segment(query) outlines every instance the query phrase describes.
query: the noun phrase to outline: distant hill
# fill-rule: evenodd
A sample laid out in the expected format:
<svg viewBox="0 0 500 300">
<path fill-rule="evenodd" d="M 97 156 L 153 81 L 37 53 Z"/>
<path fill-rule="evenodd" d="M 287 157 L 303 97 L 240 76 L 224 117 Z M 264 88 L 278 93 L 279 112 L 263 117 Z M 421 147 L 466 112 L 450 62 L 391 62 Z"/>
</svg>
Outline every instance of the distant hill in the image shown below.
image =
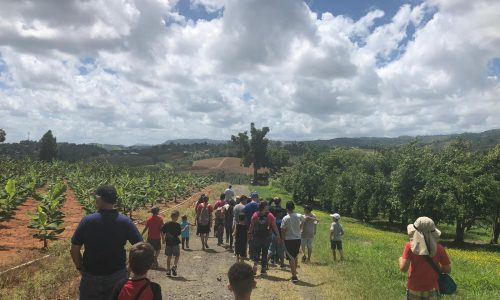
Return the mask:
<svg viewBox="0 0 500 300">
<path fill-rule="evenodd" d="M 220 140 L 204 139 L 175 139 L 173 140 L 168 140 L 163 143 L 164 144 L 175 144 L 184 145 L 201 144 L 205 144 L 216 145 L 225 144 L 229 141 Z"/>
<path fill-rule="evenodd" d="M 343 138 L 324 140 L 305 141 L 304 143 L 334 147 L 346 147 L 373 148 L 383 146 L 388 147 L 401 146 L 411 141 L 416 138 L 421 145 L 429 145 L 437 149 L 442 148 L 444 145 L 457 138 L 463 138 L 470 141 L 476 150 L 486 150 L 500 143 L 500 128 L 479 133 L 467 133 L 444 135 L 431 135 L 411 137 L 412 136 L 402 136 L 394 138 L 376 137 Z"/>
<path fill-rule="evenodd" d="M 95 146 L 100 147 L 108 151 L 113 151 L 128 150 L 128 146 L 118 145 L 103 144 L 93 143 L 88 144 L 91 145 Z"/>
</svg>

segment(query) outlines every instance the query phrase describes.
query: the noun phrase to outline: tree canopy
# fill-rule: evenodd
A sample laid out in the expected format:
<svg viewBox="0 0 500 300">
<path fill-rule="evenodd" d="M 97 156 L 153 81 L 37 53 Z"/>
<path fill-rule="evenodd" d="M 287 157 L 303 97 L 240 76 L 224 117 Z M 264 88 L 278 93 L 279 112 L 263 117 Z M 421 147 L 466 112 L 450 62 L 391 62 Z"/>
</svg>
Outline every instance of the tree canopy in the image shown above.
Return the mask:
<svg viewBox="0 0 500 300">
<path fill-rule="evenodd" d="M 52 130 L 48 130 L 42 137 L 39 143 L 40 143 L 39 159 L 43 161 L 49 161 L 49 162 L 53 160 L 57 157 L 57 146 L 56 139 L 53 135 L 51 131 Z"/>
<path fill-rule="evenodd" d="M 242 163 L 246 168 L 253 164 L 254 172 L 254 179 L 256 179 L 258 170 L 261 168 L 268 167 L 269 164 L 267 152 L 269 141 L 265 136 L 270 131 L 269 127 L 263 127 L 260 129 L 256 128 L 254 123 L 251 123 L 250 134 L 250 139 L 247 131 L 240 133 L 236 136 L 232 135 L 231 140 L 238 148 L 238 154 L 242 159 Z"/>
</svg>

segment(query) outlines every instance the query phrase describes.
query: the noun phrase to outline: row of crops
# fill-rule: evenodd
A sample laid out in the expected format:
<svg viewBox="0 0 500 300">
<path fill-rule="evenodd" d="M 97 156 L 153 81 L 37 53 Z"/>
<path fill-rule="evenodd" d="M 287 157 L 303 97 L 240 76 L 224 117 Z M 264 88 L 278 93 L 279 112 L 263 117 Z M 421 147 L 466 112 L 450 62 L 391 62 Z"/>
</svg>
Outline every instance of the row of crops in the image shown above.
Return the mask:
<svg viewBox="0 0 500 300">
<path fill-rule="evenodd" d="M 27 197 L 32 197 L 40 202 L 35 211 L 31 212 L 31 221 L 28 227 L 36 229 L 34 237 L 44 241 L 44 247 L 48 246 L 46 241 L 56 239 L 58 234 L 65 230 L 61 226 L 65 215 L 61 210 L 64 204 L 66 189 L 70 187 L 87 214 L 96 211 L 95 202 L 95 190 L 99 185 L 108 184 L 115 186 L 119 197 L 117 207 L 122 213 L 131 215 L 133 211 L 145 207 L 150 207 L 160 202 L 175 201 L 188 195 L 212 183 L 212 178 L 208 176 L 196 176 L 189 174 L 175 174 L 171 171 L 160 167 L 150 168 L 146 167 L 138 168 L 132 168 L 101 163 L 77 163 L 73 164 L 60 162 L 47 163 L 27 160 L 15 160 L 0 158 L 0 187 L 4 187 L 0 190 L 0 221 L 8 219 L 18 205 L 25 201 Z"/>
</svg>

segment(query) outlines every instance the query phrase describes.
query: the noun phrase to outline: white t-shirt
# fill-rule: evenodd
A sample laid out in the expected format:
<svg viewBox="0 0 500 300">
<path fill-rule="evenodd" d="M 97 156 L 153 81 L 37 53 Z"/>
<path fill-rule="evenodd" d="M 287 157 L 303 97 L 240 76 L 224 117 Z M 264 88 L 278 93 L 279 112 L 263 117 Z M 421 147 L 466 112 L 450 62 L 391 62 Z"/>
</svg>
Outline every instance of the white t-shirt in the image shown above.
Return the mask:
<svg viewBox="0 0 500 300">
<path fill-rule="evenodd" d="M 294 212 L 295 213 L 288 214 L 284 217 L 281 224 L 281 228 L 287 229 L 286 230 L 284 234 L 284 239 L 287 240 L 296 240 L 301 239 L 301 225 L 304 221 L 304 216 L 300 214 L 298 214 Z"/>
<path fill-rule="evenodd" d="M 233 190 L 228 188 L 229 189 L 226 189 L 224 193 L 225 195 L 225 201 L 230 201 L 228 200 L 234 199 L 234 192 Z"/>
</svg>

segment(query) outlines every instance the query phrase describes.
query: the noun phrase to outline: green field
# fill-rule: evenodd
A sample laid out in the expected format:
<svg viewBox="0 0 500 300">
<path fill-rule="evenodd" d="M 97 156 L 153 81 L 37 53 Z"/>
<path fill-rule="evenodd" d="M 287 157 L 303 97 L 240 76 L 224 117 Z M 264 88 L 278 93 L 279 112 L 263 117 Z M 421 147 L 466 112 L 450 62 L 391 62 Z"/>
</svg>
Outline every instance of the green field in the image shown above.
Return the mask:
<svg viewBox="0 0 500 300">
<path fill-rule="evenodd" d="M 312 264 L 303 266 L 303 271 L 307 272 L 309 276 L 325 283 L 317 287 L 317 295 L 323 299 L 400 299 L 404 297 L 407 274 L 399 271 L 398 260 L 408 239 L 406 234 L 384 231 L 350 218 L 342 217 L 341 222 L 346 233 L 344 239 L 344 249 L 346 260 L 342 262 L 333 262 L 329 245 L 329 227 L 332 220 L 326 212 L 313 211 L 320 219 L 318 230 L 314 245 Z M 452 262 L 452 276 L 458 285 L 458 291 L 454 297 L 462 299 L 500 299 L 500 249 L 486 246 L 477 248 L 473 250 L 464 250 L 457 248 L 446 248 Z M 285 203 L 291 197 L 277 189 L 266 187 L 255 187 L 261 198 L 280 196 Z M 297 211 L 302 213 L 302 208 L 298 207 Z"/>
</svg>

